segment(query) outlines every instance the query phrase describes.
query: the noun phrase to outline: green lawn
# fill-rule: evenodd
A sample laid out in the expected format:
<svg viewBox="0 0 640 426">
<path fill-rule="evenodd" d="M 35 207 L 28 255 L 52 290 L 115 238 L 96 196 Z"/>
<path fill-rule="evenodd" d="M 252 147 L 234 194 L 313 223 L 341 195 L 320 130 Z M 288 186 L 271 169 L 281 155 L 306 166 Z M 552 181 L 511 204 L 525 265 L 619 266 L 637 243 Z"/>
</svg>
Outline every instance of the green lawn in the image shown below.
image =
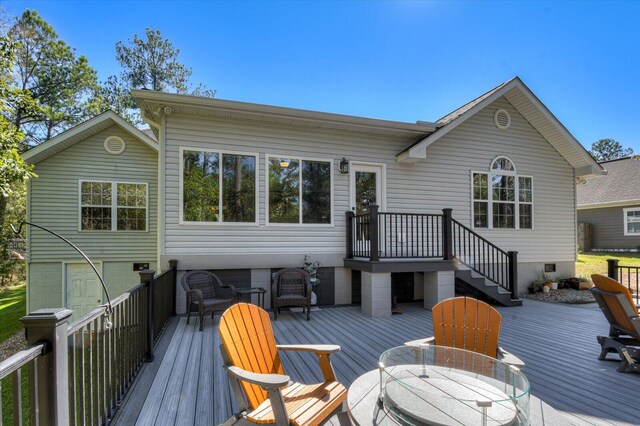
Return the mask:
<svg viewBox="0 0 640 426">
<path fill-rule="evenodd" d="M 640 253 L 627 253 L 597 252 L 599 253 L 590 252 L 578 254 L 578 259 L 576 263 L 576 274 L 579 275 L 589 276 L 592 274 L 607 274 L 607 259 L 619 259 L 619 264 L 623 266 L 640 266 Z"/>
<path fill-rule="evenodd" d="M 26 303 L 26 287 L 24 283 L 18 285 L 9 287 L 5 290 L 0 292 L 0 344 L 9 337 L 19 331 L 23 329 L 22 324 L 19 319 L 25 315 Z"/>
</svg>

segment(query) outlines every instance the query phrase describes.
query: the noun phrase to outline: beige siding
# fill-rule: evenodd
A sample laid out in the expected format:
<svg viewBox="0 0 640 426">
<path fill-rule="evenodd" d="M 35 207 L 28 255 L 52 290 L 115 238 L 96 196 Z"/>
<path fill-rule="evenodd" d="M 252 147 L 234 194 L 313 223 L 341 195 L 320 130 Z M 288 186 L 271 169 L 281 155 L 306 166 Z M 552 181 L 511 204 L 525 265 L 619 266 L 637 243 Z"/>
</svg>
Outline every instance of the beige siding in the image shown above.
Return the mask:
<svg viewBox="0 0 640 426">
<path fill-rule="evenodd" d="M 166 213 L 164 259 L 178 258 L 182 267 L 198 267 L 199 263 L 218 267 L 266 267 L 300 263 L 304 253 L 310 253 L 322 261 L 325 266 L 341 266 L 345 251 L 344 212 L 350 209 L 348 176 L 339 174 L 337 166 L 341 158 L 386 164 L 387 174 L 387 211 L 439 213 L 443 207 L 453 208 L 455 218 L 468 225 L 470 221 L 470 174 L 472 170 L 487 172 L 492 159 L 498 155 L 507 155 L 513 160 L 520 174 L 534 176 L 534 210 L 535 230 L 482 230 L 482 234 L 507 250 L 518 250 L 522 262 L 571 261 L 575 259 L 575 206 L 573 169 L 505 99 L 499 99 L 427 149 L 427 159 L 414 164 L 398 164 L 394 156 L 410 143 L 383 137 L 343 132 L 320 131 L 311 129 L 262 126 L 246 121 L 213 120 L 204 117 L 173 114 L 166 119 L 166 195 L 164 209 Z M 179 225 L 179 146 L 259 153 L 259 225 Z M 333 159 L 334 175 L 334 227 L 284 226 L 265 226 L 265 157 L 266 153 Z M 493 113 L 499 107 L 511 112 L 512 122 L 510 129 L 502 132 L 493 125 Z"/>
<path fill-rule="evenodd" d="M 39 176 L 30 183 L 30 218 L 34 223 L 48 227 L 67 238 L 85 252 L 94 260 L 122 260 L 152 262 L 157 259 L 157 208 L 157 153 L 146 145 L 134 138 L 117 126 L 113 126 L 37 164 L 34 171 Z M 149 220 L 147 232 L 79 232 L 79 184 L 80 179 L 115 180 L 141 182 L 149 184 Z M 41 262 L 79 260 L 79 255 L 65 244 L 54 237 L 36 229 L 31 229 L 29 237 L 29 248 L 30 262 Z M 127 144 L 125 151 L 119 155 L 112 155 L 106 152 L 103 145 L 106 138 L 112 135 L 120 136 Z"/>
<path fill-rule="evenodd" d="M 628 208 L 639 208 L 638 204 L 629 206 L 578 210 L 578 223 L 588 223 L 592 225 L 592 248 L 597 249 L 640 249 L 640 236 L 624 236 L 625 219 L 623 213 L 623 209 Z"/>
</svg>

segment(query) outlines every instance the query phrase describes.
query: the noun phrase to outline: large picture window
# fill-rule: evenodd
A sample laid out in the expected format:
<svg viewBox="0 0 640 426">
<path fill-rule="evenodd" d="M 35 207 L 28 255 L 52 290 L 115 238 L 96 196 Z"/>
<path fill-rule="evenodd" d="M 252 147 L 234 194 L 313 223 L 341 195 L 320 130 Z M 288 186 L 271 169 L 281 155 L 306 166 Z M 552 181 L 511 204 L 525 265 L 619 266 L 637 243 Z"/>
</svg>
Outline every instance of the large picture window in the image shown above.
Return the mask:
<svg viewBox="0 0 640 426">
<path fill-rule="evenodd" d="M 517 175 L 513 162 L 505 157 L 498 157 L 492 162 L 489 172 L 472 172 L 472 188 L 473 228 L 533 229 L 533 183 L 531 177 Z"/>
<path fill-rule="evenodd" d="M 640 208 L 629 208 L 623 209 L 624 219 L 624 236 L 636 236 L 640 235 Z"/>
<path fill-rule="evenodd" d="M 101 181 L 80 181 L 80 213 L 81 217 L 80 230 L 101 231 L 147 231 L 147 215 L 148 185 L 144 183 L 112 182 Z"/>
<path fill-rule="evenodd" d="M 332 201 L 331 192 L 332 184 L 331 161 L 323 161 L 278 157 L 268 157 L 268 222 L 279 224 L 331 224 L 332 218 Z"/>
<path fill-rule="evenodd" d="M 256 155 L 189 150 L 183 150 L 182 161 L 182 218 L 184 222 L 216 222 L 239 223 L 256 223 Z"/>
</svg>

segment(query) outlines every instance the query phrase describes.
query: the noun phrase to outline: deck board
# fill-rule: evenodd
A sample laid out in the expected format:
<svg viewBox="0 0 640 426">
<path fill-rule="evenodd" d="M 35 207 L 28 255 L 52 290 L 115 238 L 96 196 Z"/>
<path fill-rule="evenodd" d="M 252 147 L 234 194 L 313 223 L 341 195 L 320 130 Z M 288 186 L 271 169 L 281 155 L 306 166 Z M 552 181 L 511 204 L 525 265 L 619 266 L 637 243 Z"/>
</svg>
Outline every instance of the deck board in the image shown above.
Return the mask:
<svg viewBox="0 0 640 426">
<path fill-rule="evenodd" d="M 637 407 L 637 393 L 640 377 L 636 374 L 623 374 L 616 371 L 617 363 L 596 360 L 600 350 L 595 336 L 608 333 L 608 323 L 595 305 L 584 307 L 551 304 L 526 300 L 522 307 L 498 308 L 503 316 L 500 345 L 526 362 L 525 373 L 531 382 L 532 393 L 560 411 L 576 425 L 613 425 L 640 424 L 640 411 Z M 139 381 L 152 385 L 133 389 L 129 400 L 141 405 L 137 418 L 138 425 L 157 424 L 196 425 L 212 423 L 220 424 L 230 416 L 234 405 L 218 347 L 220 342 L 216 329 L 217 315 L 215 321 L 207 318 L 204 331 L 200 334 L 195 321 L 186 326 L 186 318 L 180 318 L 173 334 L 163 337 L 169 339 L 163 359 L 155 358 L 160 367 L 146 369 Z M 385 318 L 369 318 L 362 315 L 357 307 L 326 308 L 312 312 L 311 321 L 306 321 L 301 313 L 283 313 L 273 324 L 278 343 L 333 343 L 341 345 L 342 351 L 331 357 L 338 379 L 347 386 L 363 373 L 376 367 L 379 355 L 385 350 L 407 341 L 432 335 L 431 313 L 414 304 L 402 305 L 403 314 Z M 320 380 L 322 376 L 315 356 L 307 353 L 285 352 L 281 356 L 285 370 L 294 380 L 307 381 Z M 119 424 L 130 424 L 136 410 L 126 403 L 121 412 L 128 414 Z"/>
</svg>

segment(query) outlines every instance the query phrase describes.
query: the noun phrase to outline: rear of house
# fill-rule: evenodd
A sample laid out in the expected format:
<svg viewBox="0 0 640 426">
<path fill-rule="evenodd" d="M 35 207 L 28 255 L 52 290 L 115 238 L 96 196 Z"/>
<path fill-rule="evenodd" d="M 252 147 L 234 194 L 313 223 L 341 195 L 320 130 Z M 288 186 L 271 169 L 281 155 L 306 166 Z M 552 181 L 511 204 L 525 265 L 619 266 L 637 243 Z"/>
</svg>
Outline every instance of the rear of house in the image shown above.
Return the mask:
<svg viewBox="0 0 640 426">
<path fill-rule="evenodd" d="M 607 176 L 599 179 L 589 180 L 577 185 L 579 236 L 580 249 L 587 251 L 640 251 L 640 162 L 635 156 L 600 163 L 607 172 Z"/>
<path fill-rule="evenodd" d="M 559 276 L 573 276 L 576 251 L 575 181 L 599 175 L 603 170 L 518 78 L 499 86 L 436 122 L 405 123 L 147 91 L 133 91 L 145 119 L 159 138 L 158 246 L 160 267 L 177 258 L 180 271 L 203 268 L 224 273 L 229 284 L 269 288 L 271 275 L 279 267 L 301 266 L 305 253 L 323 264 L 319 297 L 320 304 L 347 304 L 361 300 L 365 314 L 389 315 L 392 292 L 410 299 L 424 299 L 426 307 L 453 293 L 455 285 L 475 279 L 457 259 L 443 259 L 443 209 L 452 209 L 453 222 L 464 232 L 450 242 L 466 253 L 466 260 L 485 283 L 498 253 L 517 252 L 517 274 L 510 278 L 523 285 L 540 274 L 547 263 Z M 371 256 L 372 238 L 347 219 L 352 212 L 357 218 L 370 213 L 373 203 L 383 212 L 410 214 L 394 216 L 393 222 L 376 228 L 378 256 Z M 408 254 L 410 247 L 421 247 L 422 255 Z M 184 309 L 184 294 L 179 292 L 178 308 Z M 464 244 L 482 244 L 481 253 Z M 355 246 L 368 251 L 366 257 L 359 256 Z"/>
<path fill-rule="evenodd" d="M 24 154 L 25 161 L 35 165 L 34 170 L 38 177 L 29 182 L 28 193 L 27 220 L 57 232 L 75 244 L 92 259 L 103 276 L 112 298 L 133 287 L 139 280 L 137 269 L 155 268 L 157 264 L 157 145 L 154 139 L 137 129 L 113 112 L 109 111 L 61 134 Z M 101 286 L 94 273 L 78 253 L 62 241 L 37 228 L 28 228 L 27 268 L 28 311 L 44 308 L 65 306 L 74 310 L 74 318 L 78 318 L 106 301 Z"/>
</svg>

